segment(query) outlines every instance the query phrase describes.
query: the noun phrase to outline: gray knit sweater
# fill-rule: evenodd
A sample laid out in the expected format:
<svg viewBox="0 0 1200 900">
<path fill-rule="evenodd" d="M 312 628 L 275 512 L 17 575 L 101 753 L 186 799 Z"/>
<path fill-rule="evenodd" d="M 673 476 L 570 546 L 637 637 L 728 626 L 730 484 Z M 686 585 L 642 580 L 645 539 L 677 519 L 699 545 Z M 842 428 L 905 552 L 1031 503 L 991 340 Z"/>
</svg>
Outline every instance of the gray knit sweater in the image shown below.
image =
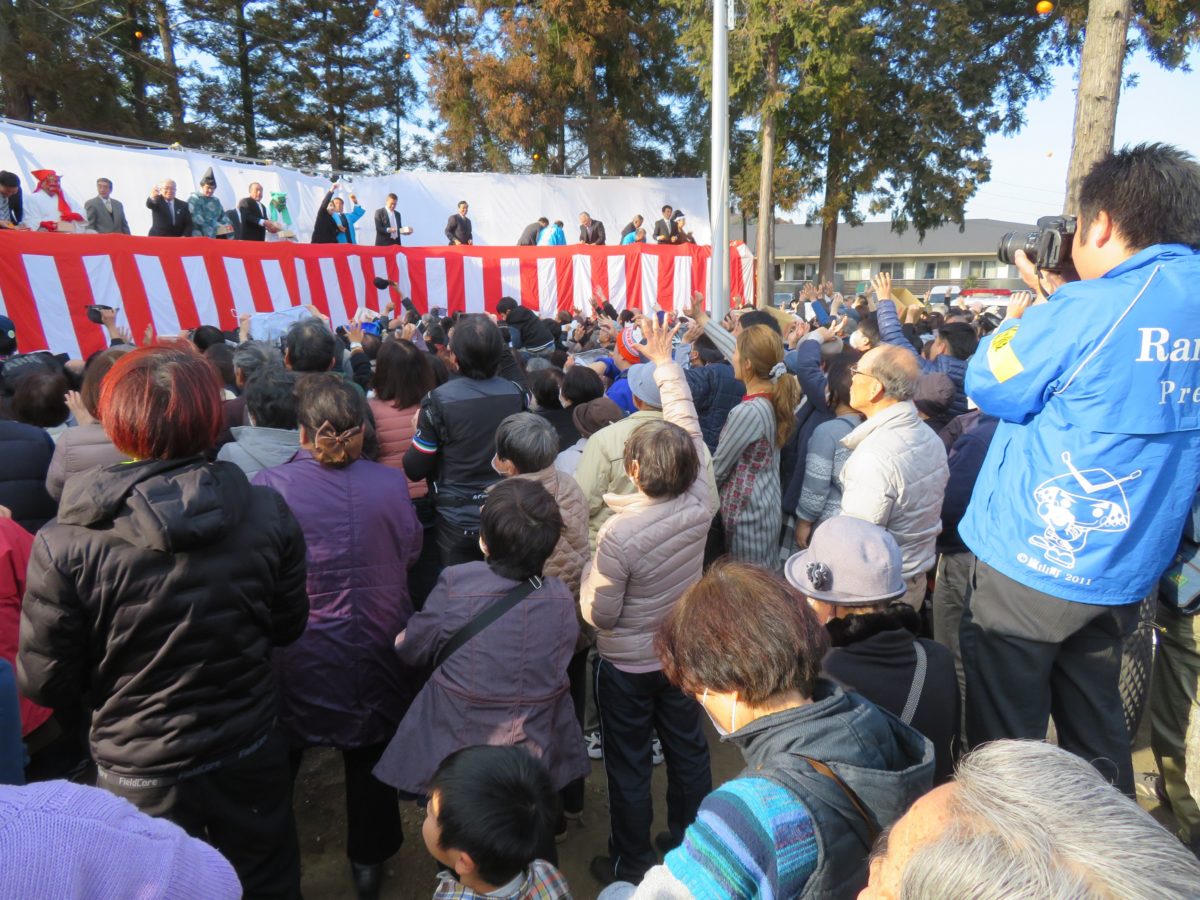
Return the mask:
<svg viewBox="0 0 1200 900">
<path fill-rule="evenodd" d="M 841 509 L 842 489 L 840 481 L 841 470 L 852 452 L 840 443 L 862 420 L 862 415 L 851 413 L 821 424 L 813 432 L 808 443 L 803 484 L 796 514 L 798 518 L 816 525 L 839 514 Z"/>
</svg>

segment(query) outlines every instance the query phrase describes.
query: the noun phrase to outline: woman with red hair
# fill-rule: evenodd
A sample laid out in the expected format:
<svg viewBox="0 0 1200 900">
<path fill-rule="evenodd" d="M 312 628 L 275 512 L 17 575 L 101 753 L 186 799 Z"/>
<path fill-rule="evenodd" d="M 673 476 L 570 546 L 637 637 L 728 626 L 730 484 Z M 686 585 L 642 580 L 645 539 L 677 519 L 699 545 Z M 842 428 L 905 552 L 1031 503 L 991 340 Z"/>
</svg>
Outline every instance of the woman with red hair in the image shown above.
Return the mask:
<svg viewBox="0 0 1200 900">
<path fill-rule="evenodd" d="M 100 786 L 124 797 L 149 814 L 168 818 L 212 844 L 232 862 L 247 896 L 299 897 L 299 855 L 291 801 L 286 742 L 274 732 L 277 699 L 270 661 L 271 649 L 297 640 L 307 620 L 305 541 L 296 520 L 275 490 L 251 486 L 236 465 L 205 460 L 221 428 L 221 385 L 214 369 L 190 348 L 156 346 L 132 351 L 116 362 L 101 386 L 99 416 L 114 445 L 132 461 L 102 467 L 65 484 L 58 517 L 35 537 L 22 616 L 18 681 L 26 697 L 56 710 L 89 698 L 91 710 L 90 743 Z"/>
</svg>

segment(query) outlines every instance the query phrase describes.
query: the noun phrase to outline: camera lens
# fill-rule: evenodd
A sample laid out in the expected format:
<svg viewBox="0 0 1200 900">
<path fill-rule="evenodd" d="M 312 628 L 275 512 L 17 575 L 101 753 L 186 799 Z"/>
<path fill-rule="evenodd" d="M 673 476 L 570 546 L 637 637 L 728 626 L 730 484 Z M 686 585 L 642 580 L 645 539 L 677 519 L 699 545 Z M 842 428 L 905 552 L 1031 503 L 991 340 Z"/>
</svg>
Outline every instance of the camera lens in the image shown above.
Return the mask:
<svg viewBox="0 0 1200 900">
<path fill-rule="evenodd" d="M 1041 232 L 1036 231 L 1027 233 L 1009 232 L 1002 236 L 996 255 L 1000 261 L 1011 265 L 1016 263 L 1015 256 L 1017 251 L 1023 250 L 1027 257 L 1033 260 L 1037 260 L 1038 248 L 1038 243 Z"/>
</svg>

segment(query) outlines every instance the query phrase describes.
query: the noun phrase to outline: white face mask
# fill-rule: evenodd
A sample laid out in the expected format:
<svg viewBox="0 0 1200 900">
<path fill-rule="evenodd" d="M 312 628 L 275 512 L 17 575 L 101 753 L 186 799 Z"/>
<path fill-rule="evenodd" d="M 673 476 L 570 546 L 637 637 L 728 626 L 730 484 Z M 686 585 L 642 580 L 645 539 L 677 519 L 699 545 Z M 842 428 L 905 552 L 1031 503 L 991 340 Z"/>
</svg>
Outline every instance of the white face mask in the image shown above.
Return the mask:
<svg viewBox="0 0 1200 900">
<path fill-rule="evenodd" d="M 702 707 L 712 723 L 719 736 L 724 738 L 737 729 L 736 719 L 737 701 L 735 697 L 731 713 L 731 729 L 727 730 L 720 725 L 712 714 L 707 708 L 705 704 L 709 690 L 705 688 L 701 701 Z"/>
<path fill-rule="evenodd" d="M 866 349 L 867 339 L 861 330 L 856 330 L 851 335 L 849 339 L 850 346 L 857 351 L 861 351 Z"/>
</svg>

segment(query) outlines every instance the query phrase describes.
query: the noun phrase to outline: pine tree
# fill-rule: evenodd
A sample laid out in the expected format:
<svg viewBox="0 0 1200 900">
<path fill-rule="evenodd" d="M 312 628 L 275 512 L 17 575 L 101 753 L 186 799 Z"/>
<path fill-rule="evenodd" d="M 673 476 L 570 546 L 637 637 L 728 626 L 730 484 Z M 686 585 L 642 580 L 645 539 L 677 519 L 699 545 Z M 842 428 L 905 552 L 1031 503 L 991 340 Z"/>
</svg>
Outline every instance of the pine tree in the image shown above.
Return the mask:
<svg viewBox="0 0 1200 900">
<path fill-rule="evenodd" d="M 892 212 L 894 228 L 915 227 L 919 233 L 948 221 L 961 222 L 963 206 L 990 171 L 983 144 L 988 133 L 1019 128 L 1023 103 L 1047 86 L 1050 66 L 1063 53 L 1046 42 L 1052 24 L 1031 14 L 1026 0 L 917 0 L 903 4 L 884 4 L 870 0 L 782 0 L 749 0 L 731 34 L 730 88 L 733 120 L 748 119 L 757 123 L 760 153 L 742 156 L 741 165 L 757 166 L 768 149 L 759 194 L 760 257 L 769 256 L 760 269 L 760 297 L 771 296 L 770 238 L 761 235 L 774 219 L 775 200 L 785 185 L 790 196 L 820 196 L 808 212 L 823 228 L 820 275 L 832 276 L 838 222 L 861 222 L 861 206 L 874 213 Z M 710 39 L 707 4 L 696 0 L 677 0 L 688 23 L 682 37 L 697 65 L 708 66 Z M 735 174 L 733 181 L 744 190 L 750 178 Z M 788 165 L 777 175 L 768 169 L 784 159 Z"/>
<path fill-rule="evenodd" d="M 147 88 L 140 98 L 131 92 L 131 73 L 146 69 L 137 55 L 129 4 L 101 1 L 80 5 L 59 0 L 45 0 L 47 10 L 19 0 L 0 0 L 0 97 L 6 117 L 88 130 L 139 136 L 156 136 L 160 122 Z M 143 114 L 138 115 L 136 101 L 141 100 Z"/>
<path fill-rule="evenodd" d="M 303 166 L 327 165 L 336 170 L 360 170 L 387 157 L 383 123 L 387 112 L 395 109 L 398 79 L 404 92 L 412 90 L 396 31 L 403 23 L 394 16 L 373 15 L 382 6 L 370 0 L 280 0 L 274 15 L 283 28 L 279 56 L 259 81 L 257 113 L 267 122 L 262 139 L 275 142 L 270 154 L 277 160 Z"/>
<path fill-rule="evenodd" d="M 695 174 L 705 167 L 695 150 L 704 137 L 696 129 L 695 85 L 690 70 L 674 52 L 675 12 L 650 0 L 544 0 L 540 3 L 482 3 L 464 6 L 450 0 L 428 0 L 422 5 L 421 44 L 429 72 L 430 105 L 439 113 L 437 151 L 451 168 L 544 171 L 566 174 Z"/>
</svg>

